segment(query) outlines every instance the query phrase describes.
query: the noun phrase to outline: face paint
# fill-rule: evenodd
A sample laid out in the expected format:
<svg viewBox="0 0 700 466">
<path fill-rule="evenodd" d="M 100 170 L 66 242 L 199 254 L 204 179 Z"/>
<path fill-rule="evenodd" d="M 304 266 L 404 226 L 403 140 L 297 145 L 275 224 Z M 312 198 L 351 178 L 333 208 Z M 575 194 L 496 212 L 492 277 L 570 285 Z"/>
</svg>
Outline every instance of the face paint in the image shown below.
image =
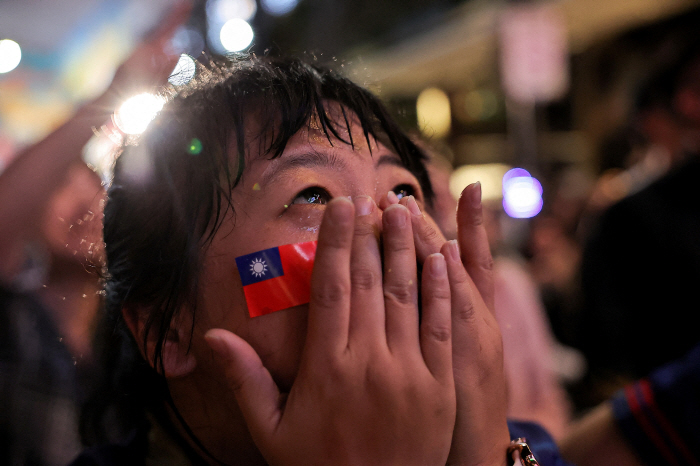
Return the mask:
<svg viewBox="0 0 700 466">
<path fill-rule="evenodd" d="M 310 284 L 317 243 L 316 241 L 291 244 L 271 248 L 235 258 L 241 280 L 250 317 L 256 317 L 292 307 L 308 303 L 310 294 Z"/>
</svg>

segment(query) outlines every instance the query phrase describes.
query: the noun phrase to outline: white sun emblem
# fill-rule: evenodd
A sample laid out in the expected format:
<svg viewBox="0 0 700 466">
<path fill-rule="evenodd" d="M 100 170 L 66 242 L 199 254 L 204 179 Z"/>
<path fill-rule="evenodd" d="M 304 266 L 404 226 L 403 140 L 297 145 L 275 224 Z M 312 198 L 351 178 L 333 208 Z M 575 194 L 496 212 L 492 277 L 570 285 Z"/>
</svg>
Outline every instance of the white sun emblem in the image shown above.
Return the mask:
<svg viewBox="0 0 700 466">
<path fill-rule="evenodd" d="M 264 276 L 267 270 L 267 266 L 265 261 L 257 258 L 251 262 L 250 267 L 250 271 L 255 277 L 259 277 Z"/>
</svg>

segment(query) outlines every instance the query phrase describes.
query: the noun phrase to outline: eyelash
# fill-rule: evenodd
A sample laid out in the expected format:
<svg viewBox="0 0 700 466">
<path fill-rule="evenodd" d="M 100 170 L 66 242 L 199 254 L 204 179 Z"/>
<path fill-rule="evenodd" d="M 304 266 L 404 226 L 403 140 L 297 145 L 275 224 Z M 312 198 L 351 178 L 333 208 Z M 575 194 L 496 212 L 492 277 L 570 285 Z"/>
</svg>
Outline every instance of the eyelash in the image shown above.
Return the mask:
<svg viewBox="0 0 700 466">
<path fill-rule="evenodd" d="M 305 189 L 299 192 L 292 201 L 290 205 L 301 205 L 308 204 L 325 205 L 333 198 L 326 189 L 317 186 L 313 186 Z M 400 184 L 393 188 L 392 190 L 397 196 L 400 199 L 407 196 L 416 196 L 417 190 L 415 187 L 409 184 Z"/>
</svg>

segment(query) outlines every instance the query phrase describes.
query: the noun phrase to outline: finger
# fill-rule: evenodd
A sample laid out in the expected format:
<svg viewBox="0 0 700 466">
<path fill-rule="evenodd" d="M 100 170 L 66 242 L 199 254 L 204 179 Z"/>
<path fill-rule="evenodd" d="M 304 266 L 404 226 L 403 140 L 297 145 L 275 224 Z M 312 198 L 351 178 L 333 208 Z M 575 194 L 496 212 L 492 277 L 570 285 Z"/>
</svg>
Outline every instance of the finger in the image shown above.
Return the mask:
<svg viewBox="0 0 700 466">
<path fill-rule="evenodd" d="M 462 261 L 468 273 L 489 309 L 493 312 L 494 302 L 493 259 L 490 250 L 487 234 L 484 225 L 481 198 L 481 184 L 478 182 L 465 187 L 459 200 L 457 216 L 458 226 L 458 238 Z"/>
<path fill-rule="evenodd" d="M 453 353 L 457 356 L 472 356 L 473 345 L 479 333 L 476 328 L 479 322 L 484 322 L 479 313 L 489 312 L 478 294 L 477 290 L 462 263 L 459 252 L 457 241 L 453 240 L 446 243 L 441 251 L 445 258 L 451 294 L 451 306 L 453 341 Z"/>
<path fill-rule="evenodd" d="M 418 330 L 419 326 L 418 317 L 416 259 L 409 213 L 407 209 L 400 205 L 391 205 L 383 213 L 384 289 L 384 298 L 386 318 L 386 331 L 387 343 L 391 351 L 412 348 L 418 351 L 419 345 Z"/>
<path fill-rule="evenodd" d="M 449 381 L 453 379 L 452 358 L 452 336 L 450 311 L 451 305 L 451 295 L 445 259 L 442 254 L 436 253 L 427 257 L 423 268 L 422 279 L 422 321 L 420 327 L 420 339 L 423 356 L 426 365 L 435 378 L 442 381 Z"/>
<path fill-rule="evenodd" d="M 381 210 L 385 210 L 387 208 L 391 205 L 399 203 L 399 199 L 396 194 L 392 191 L 389 191 L 386 195 L 382 196 L 378 205 L 379 206 Z"/>
<path fill-rule="evenodd" d="M 431 254 L 437 253 L 446 241 L 440 230 L 430 216 L 423 214 L 413 195 L 401 198 L 400 203 L 408 208 L 411 213 L 411 220 L 414 237 L 414 242 L 418 260 L 421 263 Z"/>
<path fill-rule="evenodd" d="M 147 33 L 143 42 L 155 43 L 153 42 L 164 42 L 171 39 L 176 30 L 181 26 L 186 23 L 190 16 L 193 6 L 192 0 L 181 0 L 172 7 L 168 9 L 168 13 L 151 32 Z"/>
<path fill-rule="evenodd" d="M 351 201 L 342 196 L 329 201 L 320 227 L 315 261 L 312 274 L 307 336 L 305 347 L 306 353 L 313 355 L 324 354 L 337 354 L 347 346 L 348 329 L 350 308 L 350 260 L 353 237 L 354 209 Z"/>
<path fill-rule="evenodd" d="M 355 206 L 355 223 L 350 264 L 351 284 L 351 300 L 350 325 L 348 334 L 349 346 L 353 346 L 353 342 L 365 345 L 370 342 L 386 344 L 386 331 L 382 282 L 381 258 L 378 241 L 379 227 L 378 211 L 373 199 L 368 196 L 358 196 L 354 198 Z"/>
<path fill-rule="evenodd" d="M 245 340 L 226 330 L 220 329 L 211 329 L 205 335 L 205 339 L 216 356 L 215 361 L 220 367 L 226 382 L 233 391 L 237 402 L 255 442 L 264 442 L 275 429 L 281 418 L 281 395 L 269 372 L 263 365 L 257 353 Z"/>
</svg>

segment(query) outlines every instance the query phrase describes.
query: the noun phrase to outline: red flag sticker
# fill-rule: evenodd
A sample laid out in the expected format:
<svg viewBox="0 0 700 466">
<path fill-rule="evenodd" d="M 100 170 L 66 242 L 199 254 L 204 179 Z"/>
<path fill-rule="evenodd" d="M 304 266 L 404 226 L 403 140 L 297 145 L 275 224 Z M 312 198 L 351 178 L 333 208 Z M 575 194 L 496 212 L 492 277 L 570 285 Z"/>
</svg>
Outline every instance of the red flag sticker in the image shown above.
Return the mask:
<svg viewBox="0 0 700 466">
<path fill-rule="evenodd" d="M 256 317 L 292 307 L 308 303 L 310 295 L 311 277 L 317 244 L 317 240 L 303 243 L 290 244 L 272 248 L 241 256 L 235 259 L 243 287 L 250 317 Z"/>
</svg>

